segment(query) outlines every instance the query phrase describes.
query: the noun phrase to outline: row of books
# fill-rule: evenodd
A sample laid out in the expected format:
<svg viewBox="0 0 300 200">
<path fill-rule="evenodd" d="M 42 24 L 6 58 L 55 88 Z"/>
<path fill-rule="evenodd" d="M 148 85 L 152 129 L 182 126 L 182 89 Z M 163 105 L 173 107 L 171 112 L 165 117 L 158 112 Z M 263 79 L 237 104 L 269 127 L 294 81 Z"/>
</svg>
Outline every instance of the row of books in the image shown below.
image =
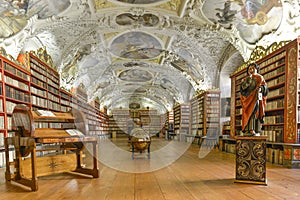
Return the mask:
<svg viewBox="0 0 300 200">
<path fill-rule="evenodd" d="M 264 78 L 264 79 L 268 79 L 275 76 L 278 76 L 278 74 L 285 72 L 285 65 L 283 65 L 279 67 L 274 70 L 275 69 L 271 66 L 272 67 L 268 66 L 268 68 L 272 69 L 274 69 L 265 74 L 262 73 L 264 72 L 261 72 Z M 268 85 L 269 85 L 269 83 L 271 82 L 267 81 Z"/>
<path fill-rule="evenodd" d="M 268 94 L 268 98 L 271 98 L 279 95 L 283 95 L 285 91 L 285 88 L 284 87 L 280 87 L 280 88 L 274 90 L 270 90 Z"/>
<path fill-rule="evenodd" d="M 265 116 L 265 122 L 263 123 L 267 124 L 271 124 L 284 123 L 284 117 L 281 113 L 281 115 Z"/>
<path fill-rule="evenodd" d="M 260 72 L 265 73 L 263 72 L 268 71 L 272 69 L 274 68 L 264 67 L 266 66 L 270 64 L 270 63 L 275 62 L 274 64 L 276 65 L 274 66 L 277 66 L 283 63 L 285 63 L 285 58 L 286 52 L 284 51 L 280 53 L 281 54 L 276 55 L 265 61 L 259 64 L 259 68 L 260 67 L 262 71 Z M 274 61 L 278 61 L 276 62 Z"/>
<path fill-rule="evenodd" d="M 31 68 L 31 72 L 30 70 L 32 76 L 33 76 L 39 79 L 44 82 L 46 82 L 47 81 L 47 77 L 45 75 L 41 74 L 39 73 L 41 72 L 38 72 Z"/>
<path fill-rule="evenodd" d="M 275 79 L 273 79 L 267 82 L 267 86 L 270 87 L 280 84 L 284 83 L 285 81 L 285 75 L 281 75 L 281 76 Z"/>
<path fill-rule="evenodd" d="M 42 97 L 46 98 L 47 94 L 46 90 L 41 89 L 31 86 L 30 89 L 31 93 L 33 94 L 40 95 L 38 96 Z"/>
<path fill-rule="evenodd" d="M 29 89 L 29 88 L 28 84 L 26 84 L 23 82 L 19 81 L 15 79 L 5 75 L 4 78 L 4 80 L 6 84 L 10 84 L 11 85 L 21 89 L 24 90 L 28 91 Z"/>
<path fill-rule="evenodd" d="M 54 74 L 52 70 L 46 67 L 42 64 L 40 63 L 36 60 L 32 58 L 31 60 L 30 58 L 30 68 L 33 69 L 38 72 L 44 76 L 48 78 L 50 78 L 56 82 L 59 83 L 59 79 L 60 79 L 58 74 Z"/>
<path fill-rule="evenodd" d="M 279 108 L 283 108 L 284 106 L 284 99 L 275 99 L 277 100 L 268 101 L 266 107 L 266 111 Z"/>
<path fill-rule="evenodd" d="M 19 100 L 19 101 L 28 102 L 29 104 L 30 100 L 30 96 L 29 93 L 26 93 L 22 91 L 16 89 L 7 85 L 5 86 L 6 92 L 6 97 Z"/>
<path fill-rule="evenodd" d="M 18 77 L 23 79 L 27 81 L 30 81 L 30 76 L 26 73 L 23 72 L 15 67 L 4 61 L 4 69 L 9 72 L 17 76 Z"/>
<path fill-rule="evenodd" d="M 268 130 L 263 130 L 261 131 L 261 135 L 266 136 L 267 136 L 267 141 L 272 142 L 283 142 L 284 138 L 283 140 L 283 132 L 282 128 L 278 128 L 280 129 Z"/>
<path fill-rule="evenodd" d="M 34 83 L 33 84 L 43 88 L 46 88 L 47 86 L 45 82 L 41 81 L 42 80 L 35 78 L 37 77 L 32 77 L 32 82 L 30 83 Z"/>
<path fill-rule="evenodd" d="M 283 157 L 284 155 L 283 150 L 282 150 L 278 148 L 267 148 L 266 153 L 266 161 L 271 163 L 274 164 L 282 165 L 283 163 Z"/>
</svg>

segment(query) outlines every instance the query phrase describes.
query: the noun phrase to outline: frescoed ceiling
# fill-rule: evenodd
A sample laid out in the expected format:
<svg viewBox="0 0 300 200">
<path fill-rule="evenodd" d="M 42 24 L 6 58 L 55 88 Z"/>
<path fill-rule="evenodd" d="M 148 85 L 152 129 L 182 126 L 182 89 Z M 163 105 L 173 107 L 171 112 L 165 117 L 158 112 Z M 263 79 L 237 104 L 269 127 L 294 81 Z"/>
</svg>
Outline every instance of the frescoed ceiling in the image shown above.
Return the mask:
<svg viewBox="0 0 300 200">
<path fill-rule="evenodd" d="M 154 107 L 162 112 L 170 110 L 175 103 L 187 102 L 197 90 L 220 88 L 219 77 L 228 71 L 233 72 L 244 62 L 248 60 L 252 51 L 257 45 L 266 47 L 274 42 L 293 39 L 299 35 L 299 0 L 284 1 L 276 0 L 55 0 L 51 1 L 37 0 L 0 0 L 0 46 L 5 48 L 6 52 L 16 58 L 18 54 L 44 47 L 51 57 L 56 68 L 61 74 L 61 85 L 67 89 L 81 85 L 86 89 L 90 100 L 99 99 L 102 106 L 106 106 L 110 109 L 122 107 L 126 108 L 131 104 L 138 104 L 142 107 Z"/>
</svg>

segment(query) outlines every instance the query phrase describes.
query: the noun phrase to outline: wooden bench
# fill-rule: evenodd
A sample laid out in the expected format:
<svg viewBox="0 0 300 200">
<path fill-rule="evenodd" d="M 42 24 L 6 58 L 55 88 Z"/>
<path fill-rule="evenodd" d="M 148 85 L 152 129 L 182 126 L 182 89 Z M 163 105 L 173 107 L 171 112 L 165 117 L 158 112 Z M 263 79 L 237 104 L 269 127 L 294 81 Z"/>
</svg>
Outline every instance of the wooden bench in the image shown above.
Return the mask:
<svg viewBox="0 0 300 200">
<path fill-rule="evenodd" d="M 5 176 L 7 181 L 14 181 L 25 186 L 30 187 L 32 191 L 38 191 L 38 186 L 37 177 L 58 173 L 67 172 L 75 172 L 91 176 L 94 178 L 99 178 L 98 160 L 97 162 L 98 152 L 98 140 L 97 136 L 89 136 L 87 126 L 84 115 L 79 110 L 73 109 L 69 112 L 65 112 L 35 111 L 31 111 L 26 105 L 16 105 L 13 111 L 12 118 L 12 129 L 13 136 L 5 138 L 6 168 Z M 92 153 L 93 168 L 85 168 L 82 162 L 83 158 L 83 151 L 86 145 L 92 145 Z M 13 145 L 15 157 L 14 162 L 8 162 L 13 159 L 10 158 L 11 154 L 10 150 Z M 43 124 L 45 128 L 38 128 Z"/>
</svg>

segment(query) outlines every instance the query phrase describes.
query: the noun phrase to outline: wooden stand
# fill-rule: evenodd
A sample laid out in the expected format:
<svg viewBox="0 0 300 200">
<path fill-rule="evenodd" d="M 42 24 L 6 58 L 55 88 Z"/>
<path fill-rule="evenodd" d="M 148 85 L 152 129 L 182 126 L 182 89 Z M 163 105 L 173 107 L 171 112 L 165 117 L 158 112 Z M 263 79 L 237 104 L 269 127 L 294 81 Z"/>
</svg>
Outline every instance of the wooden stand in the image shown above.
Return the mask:
<svg viewBox="0 0 300 200">
<path fill-rule="evenodd" d="M 248 137 L 236 136 L 236 176 L 235 183 L 249 183 L 256 184 L 267 185 L 266 172 L 266 142 L 267 136 L 254 136 Z"/>
<path fill-rule="evenodd" d="M 151 141 L 144 141 L 138 142 L 140 141 L 133 141 L 135 142 L 131 142 L 132 150 L 132 159 L 136 158 L 135 157 L 135 151 L 138 151 L 141 155 L 142 153 L 146 148 L 147 150 L 147 158 L 150 159 L 150 149 Z M 143 148 L 138 148 L 136 147 L 140 146 Z"/>
<path fill-rule="evenodd" d="M 34 111 L 30 111 L 28 107 L 24 105 L 17 105 L 13 112 L 13 128 L 15 133 L 14 137 L 6 138 L 5 140 L 6 164 L 6 171 L 5 176 L 7 181 L 14 181 L 30 188 L 34 191 L 38 191 L 37 177 L 56 173 L 69 172 L 76 172 L 88 175 L 90 175 L 95 178 L 99 178 L 98 160 L 97 162 L 98 152 L 98 138 L 95 136 L 87 136 L 88 130 L 86 130 L 85 119 L 81 112 L 73 109 L 72 111 L 67 113 L 51 112 L 54 115 L 45 116 Z M 89 143 L 92 144 L 93 169 L 83 168 L 82 165 L 82 157 L 84 145 Z M 60 126 L 61 128 L 35 128 L 36 123 L 48 123 L 48 127 L 56 123 L 55 127 Z M 9 162 L 9 148 L 11 144 L 15 150 L 15 158 L 14 162 Z M 47 152 L 45 157 L 43 156 L 44 152 Z M 66 126 L 69 128 L 62 128 L 62 127 Z M 36 156 L 38 152 L 40 156 Z M 38 144 L 39 149 L 36 148 Z"/>
</svg>

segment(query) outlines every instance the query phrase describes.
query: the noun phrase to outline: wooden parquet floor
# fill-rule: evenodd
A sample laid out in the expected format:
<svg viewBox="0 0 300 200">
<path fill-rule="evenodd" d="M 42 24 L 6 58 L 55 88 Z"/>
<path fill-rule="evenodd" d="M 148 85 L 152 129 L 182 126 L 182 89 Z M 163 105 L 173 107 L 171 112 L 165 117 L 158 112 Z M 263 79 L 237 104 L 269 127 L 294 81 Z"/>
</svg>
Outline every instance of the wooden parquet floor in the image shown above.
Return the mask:
<svg viewBox="0 0 300 200">
<path fill-rule="evenodd" d="M 277 166 L 267 164 L 267 174 L 268 186 L 237 183 L 234 183 L 235 173 L 235 155 L 221 152 L 216 149 L 211 150 L 204 158 L 199 158 L 199 147 L 193 143 L 178 159 L 166 166 L 156 170 L 150 171 L 137 171 L 136 173 L 119 170 L 99 161 L 100 177 L 95 179 L 70 173 L 65 173 L 42 177 L 38 178 L 39 190 L 36 192 L 32 192 L 27 188 L 19 185 L 13 182 L 6 182 L 4 178 L 4 169 L 0 169 L 0 200 L 32 200 L 36 199 L 47 200 L 69 200 L 105 200 L 175 200 L 231 200 L 235 199 L 240 200 L 253 200 L 272 199 L 277 200 L 284 199 L 293 200 L 300 199 L 300 169 L 289 169 Z M 161 150 L 170 142 L 163 139 L 157 139 L 152 141 L 151 146 L 151 158 L 131 159 L 131 152 L 126 139 L 118 139 L 112 142 L 117 147 L 124 151 L 117 151 L 110 149 L 106 152 L 101 152 L 100 155 L 108 155 L 113 160 L 118 160 L 118 168 L 120 169 L 130 162 L 137 162 L 139 167 L 154 165 L 160 160 L 166 159 L 171 155 Z M 127 157 L 119 156 L 123 152 L 127 152 Z M 159 155 L 159 151 L 168 155 Z M 100 148 L 100 152 L 106 150 Z"/>
</svg>

